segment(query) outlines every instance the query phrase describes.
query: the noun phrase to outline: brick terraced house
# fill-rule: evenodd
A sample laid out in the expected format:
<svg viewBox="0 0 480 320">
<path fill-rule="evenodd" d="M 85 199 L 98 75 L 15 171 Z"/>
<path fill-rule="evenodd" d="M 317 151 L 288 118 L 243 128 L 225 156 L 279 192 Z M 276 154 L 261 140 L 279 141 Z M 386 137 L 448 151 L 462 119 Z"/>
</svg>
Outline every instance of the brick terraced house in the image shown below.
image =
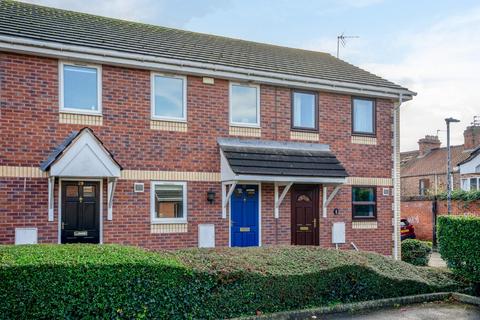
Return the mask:
<svg viewBox="0 0 480 320">
<path fill-rule="evenodd" d="M 399 105 L 413 97 L 413 92 L 333 57 L 328 54 L 227 38 L 101 17 L 10 1 L 0 1 L 0 76 L 1 84 L 0 195 L 0 243 L 116 243 L 153 248 L 292 245 L 314 245 L 374 251 L 399 258 L 400 158 L 398 150 Z"/>
</svg>

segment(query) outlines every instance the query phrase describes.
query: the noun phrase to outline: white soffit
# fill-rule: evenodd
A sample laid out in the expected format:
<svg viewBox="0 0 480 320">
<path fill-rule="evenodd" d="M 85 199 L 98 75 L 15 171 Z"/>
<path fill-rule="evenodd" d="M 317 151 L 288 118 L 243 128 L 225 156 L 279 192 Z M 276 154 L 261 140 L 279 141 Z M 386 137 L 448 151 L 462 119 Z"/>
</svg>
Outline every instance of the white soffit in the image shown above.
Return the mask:
<svg viewBox="0 0 480 320">
<path fill-rule="evenodd" d="M 117 165 L 108 152 L 93 134 L 90 130 L 84 130 L 71 144 L 63 153 L 61 157 L 50 167 L 50 176 L 69 177 L 120 177 L 121 168 Z"/>
</svg>

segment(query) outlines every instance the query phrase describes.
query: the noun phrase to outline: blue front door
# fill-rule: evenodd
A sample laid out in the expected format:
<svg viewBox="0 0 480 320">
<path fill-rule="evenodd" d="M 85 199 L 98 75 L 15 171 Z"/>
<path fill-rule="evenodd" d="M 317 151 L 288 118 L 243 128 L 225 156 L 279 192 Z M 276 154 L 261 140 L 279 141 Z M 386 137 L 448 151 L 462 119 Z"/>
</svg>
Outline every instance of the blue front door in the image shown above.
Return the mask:
<svg viewBox="0 0 480 320">
<path fill-rule="evenodd" d="M 259 246 L 259 213 L 258 208 L 259 206 L 258 185 L 237 185 L 231 197 L 231 247 L 238 247 Z"/>
</svg>

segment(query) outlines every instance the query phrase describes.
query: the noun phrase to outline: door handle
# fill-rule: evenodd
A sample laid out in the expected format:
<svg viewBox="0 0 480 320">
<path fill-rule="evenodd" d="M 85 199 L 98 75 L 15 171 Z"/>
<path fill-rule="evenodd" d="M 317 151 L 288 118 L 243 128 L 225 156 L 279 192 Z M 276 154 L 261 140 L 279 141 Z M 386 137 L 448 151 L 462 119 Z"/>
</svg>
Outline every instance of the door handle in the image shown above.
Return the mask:
<svg viewBox="0 0 480 320">
<path fill-rule="evenodd" d="M 62 221 L 61 228 L 63 231 L 64 227 L 65 223 L 63 222 Z"/>
<path fill-rule="evenodd" d="M 315 217 L 313 221 L 314 225 L 314 229 L 315 228 L 317 227 L 317 220 Z"/>
<path fill-rule="evenodd" d="M 82 203 L 83 201 L 83 197 L 79 197 L 79 202 Z"/>
</svg>

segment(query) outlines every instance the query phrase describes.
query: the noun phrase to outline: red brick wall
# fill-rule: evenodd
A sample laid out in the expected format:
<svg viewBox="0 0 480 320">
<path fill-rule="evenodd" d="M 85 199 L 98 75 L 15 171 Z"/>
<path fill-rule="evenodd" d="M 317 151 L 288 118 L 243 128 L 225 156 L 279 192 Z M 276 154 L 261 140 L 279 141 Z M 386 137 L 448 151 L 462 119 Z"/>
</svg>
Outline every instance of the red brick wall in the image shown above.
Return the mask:
<svg viewBox="0 0 480 320">
<path fill-rule="evenodd" d="M 401 193 L 402 197 L 409 196 L 419 196 L 419 183 L 420 179 L 429 179 L 430 185 L 428 189 L 428 194 L 432 195 L 439 194 L 447 190 L 446 183 L 446 172 L 445 174 L 431 175 L 423 175 L 417 176 L 401 177 Z M 460 174 L 457 172 L 452 174 L 453 178 L 453 189 L 461 189 L 460 178 Z M 436 186 L 434 185 L 436 181 Z"/>
<path fill-rule="evenodd" d="M 422 200 L 418 201 L 401 201 L 401 217 L 406 219 L 415 226 L 415 233 L 418 239 L 431 241 L 433 237 L 433 225 L 432 202 L 431 200 Z M 468 214 L 480 216 L 480 202 L 474 202 L 467 205 L 460 201 L 452 201 L 452 215 L 459 215 Z M 446 201 L 437 201 L 437 215 L 445 215 L 448 213 Z"/>
<path fill-rule="evenodd" d="M 214 85 L 203 84 L 201 77 L 188 76 L 187 99 L 188 133 L 150 130 L 150 71 L 103 65 L 102 73 L 103 126 L 90 126 L 124 169 L 211 172 L 220 172 L 219 151 L 215 138 L 229 136 L 228 106 L 228 81 L 216 78 Z M 71 131 L 81 129 L 83 125 L 60 124 L 58 108 L 58 61 L 53 59 L 6 53 L 0 53 L 2 126 L 0 145 L 0 166 L 37 166 Z M 144 181 L 146 189 L 143 194 L 133 194 L 133 180 L 120 180 L 115 196 L 113 221 L 104 221 L 104 241 L 163 248 L 193 246 L 197 245 L 197 224 L 205 222 L 216 224 L 217 245 L 228 245 L 228 221 L 221 219 L 220 196 L 220 183 L 188 182 L 189 234 L 150 234 L 149 181 Z M 377 99 L 377 146 L 351 144 L 351 96 L 324 92 L 319 92 L 320 143 L 328 144 L 346 168 L 350 176 L 391 178 L 392 161 L 391 132 L 393 101 Z M 1 215 L 0 232 L 1 243 L 11 243 L 14 228 L 25 221 L 40 228 L 41 242 L 55 242 L 57 238 L 57 215 L 54 222 L 47 222 L 47 183 L 45 179 L 27 179 L 28 193 L 18 191 L 23 182 L 21 178 L 10 178 L 7 184 L 2 184 L 2 192 L 12 194 L 8 200 L 4 197 L 0 200 Z M 261 85 L 261 117 L 262 139 L 290 141 L 291 93 L 289 88 Z M 361 249 L 374 250 L 389 254 L 391 250 L 391 197 L 379 197 L 379 228 L 375 230 L 352 230 L 347 223 L 347 238 L 357 243 Z M 262 195 L 262 244 L 290 243 L 290 204 L 289 195 L 284 199 L 276 231 L 273 216 L 273 185 L 264 183 Z M 350 188 L 346 186 L 331 204 L 330 208 L 340 207 L 342 213 L 333 219 L 329 208 L 329 219 L 320 223 L 327 225 L 336 219 L 351 221 Z M 210 204 L 205 200 L 208 189 L 217 190 L 216 204 Z M 331 242 L 330 225 L 321 236 L 321 243 L 326 246 Z M 26 199 L 20 198 L 20 194 L 26 195 Z"/>
</svg>

